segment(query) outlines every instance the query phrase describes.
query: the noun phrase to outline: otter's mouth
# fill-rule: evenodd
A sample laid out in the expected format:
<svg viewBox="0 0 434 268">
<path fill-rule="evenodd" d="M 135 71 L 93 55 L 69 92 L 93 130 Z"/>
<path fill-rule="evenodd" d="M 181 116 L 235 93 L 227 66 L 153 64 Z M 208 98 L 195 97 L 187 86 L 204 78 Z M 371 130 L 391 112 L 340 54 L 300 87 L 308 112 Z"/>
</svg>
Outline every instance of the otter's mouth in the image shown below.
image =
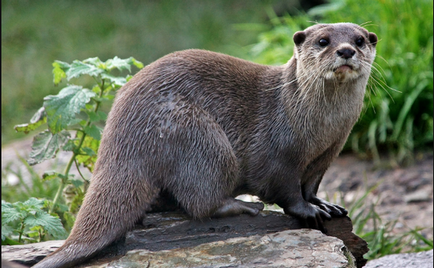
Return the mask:
<svg viewBox="0 0 434 268">
<path fill-rule="evenodd" d="M 336 73 L 340 73 L 351 72 L 353 70 L 353 66 L 349 65 L 343 65 L 339 67 L 338 67 L 333 70 Z"/>
<path fill-rule="evenodd" d="M 335 68 L 333 71 L 338 74 L 347 73 L 347 72 L 351 73 L 353 70 L 353 66 L 349 65 L 342 65 L 342 66 Z"/>
</svg>

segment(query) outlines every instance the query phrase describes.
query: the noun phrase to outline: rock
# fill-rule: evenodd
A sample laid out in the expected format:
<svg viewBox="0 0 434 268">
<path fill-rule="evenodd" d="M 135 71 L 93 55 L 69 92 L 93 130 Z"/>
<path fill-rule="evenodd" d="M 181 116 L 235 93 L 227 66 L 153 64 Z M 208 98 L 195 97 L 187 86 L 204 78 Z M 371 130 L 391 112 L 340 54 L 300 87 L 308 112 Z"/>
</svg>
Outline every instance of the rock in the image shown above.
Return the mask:
<svg viewBox="0 0 434 268">
<path fill-rule="evenodd" d="M 46 256 L 61 246 L 64 242 L 64 240 L 54 240 L 50 241 L 23 245 L 5 246 L 2 245 L 2 260 L 6 260 L 11 261 L 18 262 L 25 265 L 32 265 L 41 260 Z"/>
<path fill-rule="evenodd" d="M 328 231 L 327 236 L 318 231 L 303 229 L 305 225 L 296 218 L 276 212 L 263 211 L 257 216 L 242 215 L 234 217 L 196 221 L 191 220 L 182 212 L 149 213 L 144 221 L 147 226 L 140 226 L 129 232 L 123 240 L 115 243 L 98 254 L 83 267 L 100 267 L 108 263 L 112 267 L 148 267 L 142 263 L 151 263 L 153 267 L 165 267 L 156 264 L 169 262 L 173 264 L 179 263 L 190 262 L 186 267 L 278 267 L 279 263 L 283 264 L 296 263 L 298 267 L 308 267 L 312 264 L 316 264 L 322 267 L 330 262 L 340 266 L 333 267 L 362 267 L 367 261 L 362 257 L 368 250 L 366 242 L 352 233 L 352 223 L 348 217 L 334 218 L 330 221 L 325 221 L 325 226 Z M 31 266 L 61 245 L 64 241 L 51 241 L 23 246 L 2 246 L 2 257 L 7 260 Z M 210 266 L 204 264 L 212 260 L 216 261 Z M 355 257 L 354 262 L 349 251 Z"/>
<path fill-rule="evenodd" d="M 215 268 L 222 267 L 244 268 L 251 267 L 265 267 L 269 268 L 276 267 L 355 267 L 355 261 L 352 256 L 348 254 L 342 241 L 336 238 L 323 235 L 320 231 L 308 229 L 302 229 L 300 230 L 291 230 L 279 232 L 262 236 L 258 235 L 247 237 L 234 238 L 222 241 L 207 243 L 191 248 L 185 248 L 153 252 L 146 250 L 134 250 L 130 251 L 123 257 L 118 260 L 108 263 L 107 267 L 156 267 L 160 268 L 183 267 L 211 267 Z"/>
<path fill-rule="evenodd" d="M 6 261 L 2 259 L 1 263 L 1 267 L 4 268 L 26 268 L 25 266 L 12 262 Z"/>
<path fill-rule="evenodd" d="M 385 256 L 375 260 L 369 261 L 365 267 L 366 268 L 433 268 L 433 250 L 429 251 L 422 252 L 416 253 L 411 253 L 397 254 Z"/>
<path fill-rule="evenodd" d="M 406 203 L 419 202 L 423 202 L 432 200 L 431 199 L 430 192 L 429 192 L 425 189 L 424 189 L 405 195 L 404 198 Z"/>
</svg>

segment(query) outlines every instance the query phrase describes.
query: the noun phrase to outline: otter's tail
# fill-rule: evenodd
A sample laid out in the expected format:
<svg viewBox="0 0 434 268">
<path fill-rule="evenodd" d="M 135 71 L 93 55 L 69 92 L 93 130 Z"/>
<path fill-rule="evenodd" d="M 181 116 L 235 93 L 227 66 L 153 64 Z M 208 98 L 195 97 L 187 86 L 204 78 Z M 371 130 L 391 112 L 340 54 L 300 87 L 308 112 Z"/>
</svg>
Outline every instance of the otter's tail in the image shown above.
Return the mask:
<svg viewBox="0 0 434 268">
<path fill-rule="evenodd" d="M 96 253 L 124 235 L 141 218 L 155 196 L 155 191 L 151 191 L 147 185 L 139 180 L 121 176 L 116 177 L 106 173 L 104 177 L 94 176 L 76 220 L 76 222 L 69 236 L 64 245 L 35 265 L 34 268 L 58 268 L 71 267 L 78 264 L 91 257 Z"/>
<path fill-rule="evenodd" d="M 64 245 L 54 252 L 49 255 L 37 264 L 32 267 L 35 268 L 60 268 L 73 267 L 76 265 L 81 263 L 87 259 L 91 257 L 97 252 L 107 246 L 108 244 L 103 241 L 97 241 L 93 244 L 79 244 L 75 241 L 66 241 Z M 108 239 L 104 236 L 104 240 Z"/>
</svg>

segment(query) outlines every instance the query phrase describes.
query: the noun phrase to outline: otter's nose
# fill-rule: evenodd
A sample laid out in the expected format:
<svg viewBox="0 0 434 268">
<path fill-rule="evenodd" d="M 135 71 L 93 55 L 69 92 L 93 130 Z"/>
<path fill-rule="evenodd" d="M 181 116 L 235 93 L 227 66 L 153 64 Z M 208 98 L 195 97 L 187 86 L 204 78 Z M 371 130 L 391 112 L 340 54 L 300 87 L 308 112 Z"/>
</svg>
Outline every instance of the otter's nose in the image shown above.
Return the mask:
<svg viewBox="0 0 434 268">
<path fill-rule="evenodd" d="M 338 56 L 343 58 L 346 59 L 352 58 L 353 56 L 356 52 L 355 50 L 347 48 L 343 49 L 337 50 L 337 54 Z"/>
</svg>

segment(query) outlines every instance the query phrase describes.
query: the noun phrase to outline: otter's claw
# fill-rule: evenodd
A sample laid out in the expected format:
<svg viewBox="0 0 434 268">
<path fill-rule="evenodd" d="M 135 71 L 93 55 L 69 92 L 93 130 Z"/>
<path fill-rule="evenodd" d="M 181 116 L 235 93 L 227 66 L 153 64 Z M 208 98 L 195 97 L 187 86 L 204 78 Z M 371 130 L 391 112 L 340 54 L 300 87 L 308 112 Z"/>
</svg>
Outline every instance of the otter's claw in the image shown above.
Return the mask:
<svg viewBox="0 0 434 268">
<path fill-rule="evenodd" d="M 340 206 L 326 201 L 317 197 L 315 197 L 308 201 L 317 206 L 322 210 L 326 211 L 328 213 L 333 216 L 339 217 L 346 216 L 348 213 L 348 211 L 344 208 Z"/>
</svg>

